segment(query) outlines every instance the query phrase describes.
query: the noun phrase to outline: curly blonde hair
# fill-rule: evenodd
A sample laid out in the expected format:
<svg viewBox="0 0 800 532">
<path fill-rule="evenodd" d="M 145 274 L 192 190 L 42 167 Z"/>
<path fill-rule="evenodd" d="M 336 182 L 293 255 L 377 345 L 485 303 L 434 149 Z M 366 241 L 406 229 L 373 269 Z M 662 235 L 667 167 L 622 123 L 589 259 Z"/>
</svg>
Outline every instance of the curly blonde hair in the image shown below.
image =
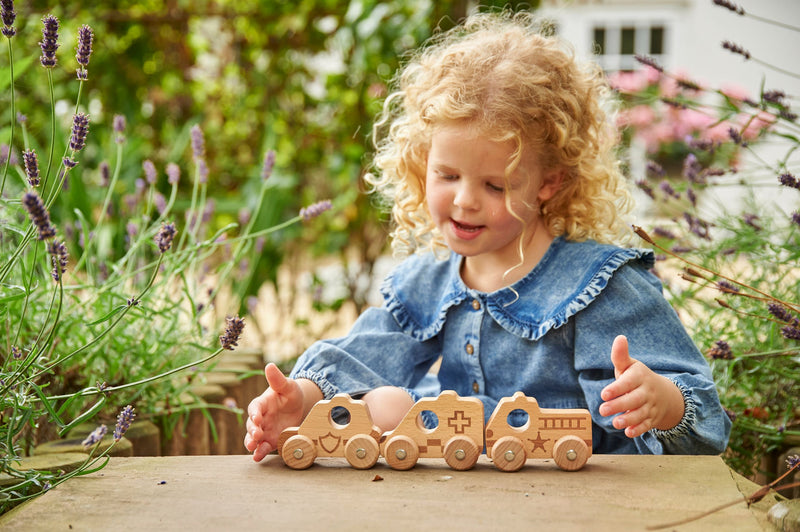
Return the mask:
<svg viewBox="0 0 800 532">
<path fill-rule="evenodd" d="M 604 243 L 625 243 L 631 233 L 626 217 L 632 208 L 632 199 L 616 155 L 618 133 L 612 125 L 613 97 L 603 72 L 595 63 L 578 61 L 570 45 L 557 38 L 543 35 L 531 13 L 476 13 L 456 28 L 433 37 L 401 70 L 372 132 L 375 143 L 374 170 L 364 178 L 391 207 L 394 224 L 392 245 L 396 254 L 445 249 L 443 238 L 430 219 L 425 198 L 426 165 L 433 131 L 442 124 L 467 123 L 494 141 L 512 140 L 516 147 L 507 175 L 524 157 L 535 156 L 545 171 L 558 169 L 563 179 L 556 195 L 540 205 L 542 220 L 553 236 L 563 235 L 570 240 L 592 239 Z"/>
</svg>

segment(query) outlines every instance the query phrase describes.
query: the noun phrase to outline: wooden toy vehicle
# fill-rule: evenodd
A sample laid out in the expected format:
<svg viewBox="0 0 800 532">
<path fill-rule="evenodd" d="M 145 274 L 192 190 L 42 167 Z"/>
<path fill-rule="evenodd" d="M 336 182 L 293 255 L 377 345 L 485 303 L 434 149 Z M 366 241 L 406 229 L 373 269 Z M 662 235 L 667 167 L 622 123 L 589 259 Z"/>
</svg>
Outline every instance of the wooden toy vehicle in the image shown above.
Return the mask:
<svg viewBox="0 0 800 532">
<path fill-rule="evenodd" d="M 517 392 L 510 398 L 501 399 L 487 423 L 485 432 L 486 454 L 500 470 L 512 472 L 519 470 L 529 458 L 553 458 L 556 464 L 563 470 L 572 471 L 582 468 L 592 453 L 592 423 L 589 411 L 584 409 L 541 409 L 536 399 L 526 396 L 521 392 Z M 516 410 L 521 410 L 528 414 L 528 420 L 520 427 L 511 426 L 508 422 L 509 414 Z"/>
<path fill-rule="evenodd" d="M 472 397 L 461 398 L 453 391 L 444 391 L 436 398 L 423 398 L 414 404 L 395 430 L 383 434 L 380 440 L 381 453 L 390 467 L 399 470 L 405 470 L 413 468 L 419 458 L 443 458 L 452 469 L 465 470 L 473 467 L 482 451 L 483 443 L 483 404 L 479 399 Z M 426 411 L 434 412 L 438 420 L 438 426 L 429 429 L 423 425 L 421 414 Z"/>
<path fill-rule="evenodd" d="M 360 400 L 352 400 L 348 394 L 337 394 L 332 399 L 321 401 L 314 405 L 300 426 L 288 428 L 281 433 L 278 443 L 278 453 L 289 467 L 295 469 L 305 469 L 311 466 L 317 457 L 345 457 L 350 465 L 357 469 L 369 469 L 376 463 L 379 457 L 379 441 L 380 431 L 373 423 L 365 403 Z M 337 423 L 331 415 L 333 410 L 338 407 L 344 408 L 350 416 L 346 424 Z"/>
</svg>

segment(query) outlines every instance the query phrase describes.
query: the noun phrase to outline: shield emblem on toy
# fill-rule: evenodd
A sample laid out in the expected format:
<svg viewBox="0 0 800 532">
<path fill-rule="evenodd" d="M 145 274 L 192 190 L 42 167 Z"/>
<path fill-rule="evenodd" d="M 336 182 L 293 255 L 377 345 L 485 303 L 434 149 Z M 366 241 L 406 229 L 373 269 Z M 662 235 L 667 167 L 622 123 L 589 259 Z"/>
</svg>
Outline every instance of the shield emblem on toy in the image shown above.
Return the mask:
<svg viewBox="0 0 800 532">
<path fill-rule="evenodd" d="M 319 438 L 319 445 L 325 452 L 329 453 L 333 453 L 339 446 L 341 442 L 341 436 L 335 436 L 330 432 L 327 434 Z"/>
</svg>

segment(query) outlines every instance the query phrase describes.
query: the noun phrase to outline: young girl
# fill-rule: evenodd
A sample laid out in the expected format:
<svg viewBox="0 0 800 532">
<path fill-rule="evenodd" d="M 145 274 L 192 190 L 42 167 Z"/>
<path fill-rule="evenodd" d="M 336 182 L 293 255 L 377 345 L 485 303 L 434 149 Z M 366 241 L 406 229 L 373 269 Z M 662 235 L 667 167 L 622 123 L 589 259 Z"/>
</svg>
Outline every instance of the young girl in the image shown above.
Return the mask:
<svg viewBox="0 0 800 532">
<path fill-rule="evenodd" d="M 249 404 L 245 445 L 257 462 L 274 449 L 282 429 L 299 424 L 315 402 L 342 392 L 364 400 L 381 430 L 392 430 L 416 400 L 447 390 L 482 399 L 487 419 L 500 399 L 520 390 L 548 408 L 588 408 L 592 414 L 594 453 L 720 453 L 725 449 L 731 424 L 720 404 L 708 366 L 662 295 L 660 282 L 648 271 L 654 260 L 652 251 L 614 246 L 631 236 L 625 217 L 631 208 L 629 194 L 613 155 L 616 138 L 603 107 L 610 93 L 599 68 L 579 62 L 564 42 L 538 34 L 530 15 L 480 14 L 435 39 L 405 67 L 377 125 L 376 174 L 367 179 L 392 205 L 394 250 L 410 254 L 383 283 L 384 306 L 365 311 L 345 338 L 316 342 L 300 358 L 287 380 L 273 364 L 265 368 L 269 388 Z M 436 376 L 428 373 L 437 359 L 441 362 Z"/>
</svg>

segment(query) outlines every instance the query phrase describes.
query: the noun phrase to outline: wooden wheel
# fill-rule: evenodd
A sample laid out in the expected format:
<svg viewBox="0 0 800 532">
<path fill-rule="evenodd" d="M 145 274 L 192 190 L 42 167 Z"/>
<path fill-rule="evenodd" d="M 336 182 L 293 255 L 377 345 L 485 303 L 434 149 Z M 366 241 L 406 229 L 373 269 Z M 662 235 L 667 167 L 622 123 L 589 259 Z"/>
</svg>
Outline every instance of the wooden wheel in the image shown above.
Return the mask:
<svg viewBox="0 0 800 532">
<path fill-rule="evenodd" d="M 414 440 L 406 436 L 399 435 L 390 438 L 387 442 L 384 448 L 384 457 L 388 465 L 395 470 L 407 470 L 413 468 L 419 457 L 419 449 Z"/>
<path fill-rule="evenodd" d="M 557 440 L 553 448 L 553 457 L 555 462 L 562 470 L 569 471 L 573 471 L 581 469 L 587 461 L 591 453 L 590 449 L 583 439 L 573 435 L 567 435 Z"/>
<path fill-rule="evenodd" d="M 444 451 L 444 457 L 447 464 L 454 470 L 467 470 L 472 468 L 476 463 L 480 454 L 480 450 L 472 439 L 464 436 L 454 436 L 445 444 Z"/>
<path fill-rule="evenodd" d="M 306 436 L 300 435 L 295 435 L 287 439 L 283 446 L 281 452 L 281 456 L 287 466 L 293 469 L 306 469 L 312 465 L 317 455 L 315 446 L 311 439 Z"/>
<path fill-rule="evenodd" d="M 344 452 L 346 458 L 348 462 L 353 468 L 360 469 L 368 469 L 374 466 L 380 455 L 378 443 L 373 437 L 363 434 L 358 434 L 347 441 Z"/>
<path fill-rule="evenodd" d="M 511 472 L 515 472 L 522 468 L 527 458 L 523 444 L 521 440 L 514 436 L 504 436 L 497 441 L 492 448 L 492 458 L 495 466 L 502 471 Z"/>
</svg>

